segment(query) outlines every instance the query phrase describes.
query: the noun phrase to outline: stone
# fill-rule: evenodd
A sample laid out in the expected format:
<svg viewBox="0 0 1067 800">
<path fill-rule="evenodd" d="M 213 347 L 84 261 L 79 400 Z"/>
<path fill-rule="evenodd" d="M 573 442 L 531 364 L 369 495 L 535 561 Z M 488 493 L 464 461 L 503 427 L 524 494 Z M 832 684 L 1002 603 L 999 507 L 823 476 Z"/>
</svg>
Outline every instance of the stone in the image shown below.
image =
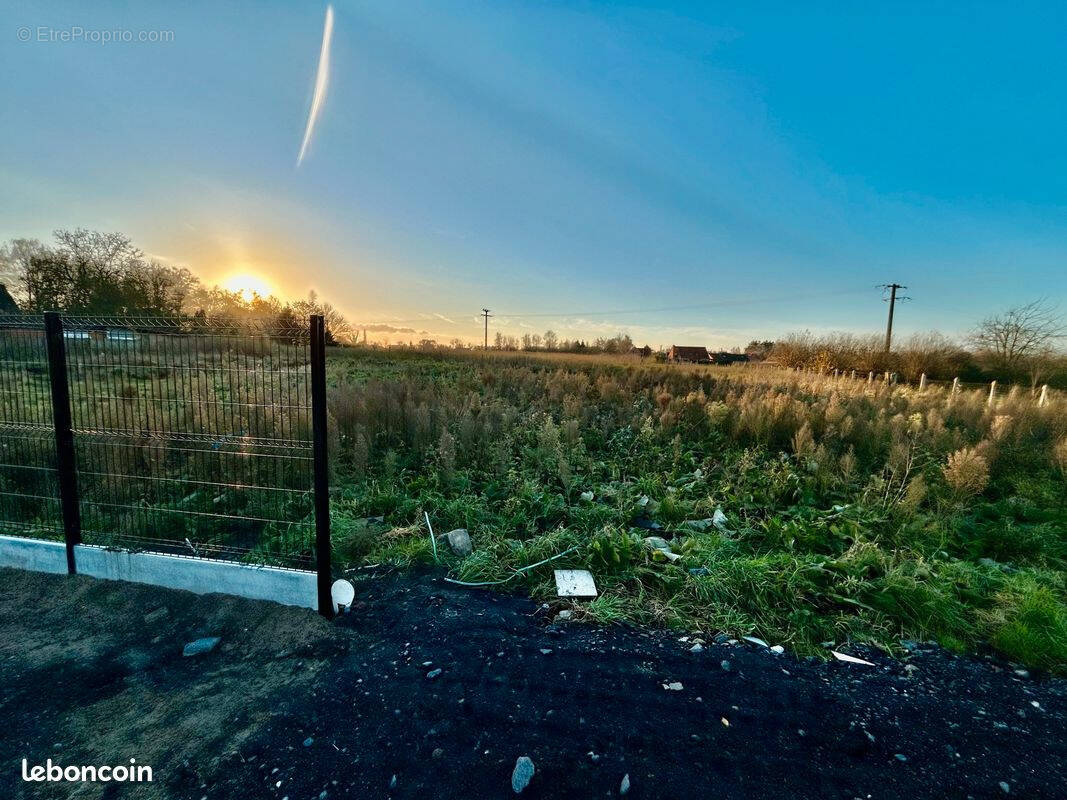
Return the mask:
<svg viewBox="0 0 1067 800">
<path fill-rule="evenodd" d="M 623 775 L 623 777 L 620 783 L 619 792 L 620 795 L 626 795 L 630 789 L 630 781 L 628 773 Z"/>
<path fill-rule="evenodd" d="M 303 746 L 306 747 L 310 747 L 313 743 L 313 738 L 309 736 L 303 742 Z"/>
<path fill-rule="evenodd" d="M 1006 781 L 1002 781 L 998 784 L 1002 792 L 1006 794 L 1010 793 L 1010 786 Z"/>
<path fill-rule="evenodd" d="M 722 671 L 729 671 L 731 668 L 731 663 L 727 660 L 723 660 L 720 664 Z"/>
<path fill-rule="evenodd" d="M 559 611 L 555 618 L 556 621 L 570 621 L 573 616 L 573 611 L 568 609 Z"/>
<path fill-rule="evenodd" d="M 663 688 L 670 691 L 683 691 L 683 684 L 680 682 L 675 681 L 675 682 L 666 683 L 662 684 Z"/>
<path fill-rule="evenodd" d="M 435 668 L 426 674 L 426 678 L 432 680 L 438 677 L 443 672 L 442 668 Z"/>
<path fill-rule="evenodd" d="M 150 625 L 154 624 L 160 621 L 168 615 L 169 611 L 167 607 L 162 606 L 144 615 L 144 621 Z"/>
<path fill-rule="evenodd" d="M 591 502 L 594 498 L 594 493 L 591 491 L 586 491 L 580 494 L 580 499 L 585 502 Z"/>
<path fill-rule="evenodd" d="M 785 652 L 785 648 L 780 645 L 775 645 L 770 648 L 770 652 L 777 654 L 782 654 Z"/>
<path fill-rule="evenodd" d="M 519 756 L 516 761 L 511 778 L 511 783 L 513 791 L 517 794 L 521 793 L 529 784 L 535 773 L 535 767 L 533 762 L 528 756 Z"/>
<path fill-rule="evenodd" d="M 473 548 L 470 536 L 466 529 L 456 529 L 444 534 L 449 546 L 455 555 L 462 557 L 469 556 L 472 552 Z"/>
<path fill-rule="evenodd" d="M 897 760 L 901 762 L 905 762 L 908 760 L 906 755 L 900 753 L 896 753 L 894 756 Z"/>
<path fill-rule="evenodd" d="M 190 657 L 207 653 L 213 650 L 220 642 L 220 637 L 205 637 L 196 640 L 185 645 L 183 649 L 183 656 Z"/>
<path fill-rule="evenodd" d="M 751 636 L 743 636 L 743 641 L 744 640 L 757 645 L 765 648 L 768 647 L 767 642 L 757 637 Z"/>
<path fill-rule="evenodd" d="M 390 780 L 389 784 L 389 788 L 391 791 L 396 789 L 398 782 L 397 775 L 393 774 Z"/>
<path fill-rule="evenodd" d="M 695 643 L 690 649 L 691 652 L 698 653 L 703 652 L 704 648 L 700 643 Z"/>
</svg>

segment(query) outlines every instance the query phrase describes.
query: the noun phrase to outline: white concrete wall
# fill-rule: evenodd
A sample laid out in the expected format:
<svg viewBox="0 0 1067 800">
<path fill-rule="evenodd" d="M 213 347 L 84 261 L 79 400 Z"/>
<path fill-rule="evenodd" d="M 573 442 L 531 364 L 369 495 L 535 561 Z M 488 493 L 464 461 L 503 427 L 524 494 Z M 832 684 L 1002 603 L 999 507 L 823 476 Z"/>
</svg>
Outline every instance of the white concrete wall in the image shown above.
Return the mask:
<svg viewBox="0 0 1067 800">
<path fill-rule="evenodd" d="M 76 545 L 74 554 L 77 573 L 103 579 L 122 580 L 191 591 L 201 594 L 216 592 L 290 605 L 317 609 L 317 582 L 315 572 L 289 570 L 230 562 L 213 561 L 152 553 L 134 553 L 87 545 Z M 67 572 L 65 545 L 61 542 L 52 542 L 4 536 L 0 536 L 0 566 L 63 574 Z"/>
<path fill-rule="evenodd" d="M 47 541 L 0 535 L 0 566 L 59 574 L 67 574 L 66 546 L 63 542 Z"/>
</svg>

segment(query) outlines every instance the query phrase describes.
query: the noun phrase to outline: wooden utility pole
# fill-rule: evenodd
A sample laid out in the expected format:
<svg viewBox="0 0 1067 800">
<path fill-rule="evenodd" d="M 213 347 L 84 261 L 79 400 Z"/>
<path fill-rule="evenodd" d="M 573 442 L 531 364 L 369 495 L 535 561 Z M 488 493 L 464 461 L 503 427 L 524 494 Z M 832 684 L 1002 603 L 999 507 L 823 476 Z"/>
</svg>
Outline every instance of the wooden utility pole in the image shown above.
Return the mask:
<svg viewBox="0 0 1067 800">
<path fill-rule="evenodd" d="M 892 332 L 895 304 L 898 299 L 903 300 L 908 300 L 908 297 L 897 297 L 897 289 L 906 289 L 907 287 L 896 283 L 892 283 L 878 287 L 891 292 L 888 300 L 889 304 L 889 308 L 885 344 L 885 352 L 890 353 Z"/>
<path fill-rule="evenodd" d="M 484 308 L 482 310 L 482 314 L 484 318 L 484 349 L 488 351 L 488 320 L 491 315 L 490 313 L 490 309 Z"/>
</svg>

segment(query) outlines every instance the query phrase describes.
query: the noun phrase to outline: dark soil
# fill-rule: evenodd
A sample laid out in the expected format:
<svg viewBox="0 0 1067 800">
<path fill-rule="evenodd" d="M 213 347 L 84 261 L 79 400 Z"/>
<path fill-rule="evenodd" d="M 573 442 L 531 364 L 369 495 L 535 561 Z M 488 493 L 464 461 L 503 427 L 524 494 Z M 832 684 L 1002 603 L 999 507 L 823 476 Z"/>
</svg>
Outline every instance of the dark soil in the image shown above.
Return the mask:
<svg viewBox="0 0 1067 800">
<path fill-rule="evenodd" d="M 919 647 L 904 661 L 856 648 L 842 648 L 876 662 L 876 666 L 809 662 L 749 644 L 707 644 L 696 654 L 676 633 L 552 623 L 552 612 L 527 600 L 450 586 L 429 575 L 361 580 L 354 613 L 330 625 L 309 611 L 215 595 L 203 596 L 136 585 L 0 570 L 0 797 L 115 798 L 470 798 L 514 796 L 509 779 L 517 756 L 530 756 L 537 770 L 523 798 L 617 797 L 623 776 L 629 774 L 631 798 L 942 798 L 1067 798 L 1066 681 L 1016 675 L 1012 665 L 948 654 L 934 647 Z M 154 767 L 154 784 L 37 784 L 21 782 L 21 763 L 121 764 L 133 757 Z M 219 648 L 205 655 L 183 658 L 183 644 L 207 634 L 223 637 Z"/>
</svg>

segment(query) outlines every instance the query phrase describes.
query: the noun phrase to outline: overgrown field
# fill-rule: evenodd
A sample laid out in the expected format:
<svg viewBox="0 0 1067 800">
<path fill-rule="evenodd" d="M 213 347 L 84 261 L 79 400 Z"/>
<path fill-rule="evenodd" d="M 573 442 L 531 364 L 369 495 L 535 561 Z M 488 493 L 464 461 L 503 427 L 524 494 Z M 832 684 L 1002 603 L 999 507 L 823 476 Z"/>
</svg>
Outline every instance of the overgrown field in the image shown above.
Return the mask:
<svg viewBox="0 0 1067 800">
<path fill-rule="evenodd" d="M 1067 669 L 1067 400 L 1057 395 L 1042 409 L 1025 389 L 1006 394 L 991 407 L 984 392 L 915 389 L 750 367 L 670 367 L 619 358 L 441 354 L 339 350 L 328 357 L 337 492 L 332 513 L 336 555 L 342 563 L 431 563 L 434 557 L 422 514 L 427 511 L 438 534 L 462 526 L 473 536 L 474 552 L 462 560 L 440 545 L 438 557 L 456 578 L 471 582 L 513 578 L 506 586 L 552 597 L 551 569 L 582 566 L 593 570 L 602 596 L 580 608 L 595 619 L 657 622 L 710 633 L 754 634 L 804 653 L 826 652 L 822 642 L 865 641 L 892 648 L 903 638 L 934 639 L 952 649 L 994 648 L 1012 659 L 1061 673 Z M 564 558 L 518 576 L 514 570 L 574 547 Z"/>
</svg>

